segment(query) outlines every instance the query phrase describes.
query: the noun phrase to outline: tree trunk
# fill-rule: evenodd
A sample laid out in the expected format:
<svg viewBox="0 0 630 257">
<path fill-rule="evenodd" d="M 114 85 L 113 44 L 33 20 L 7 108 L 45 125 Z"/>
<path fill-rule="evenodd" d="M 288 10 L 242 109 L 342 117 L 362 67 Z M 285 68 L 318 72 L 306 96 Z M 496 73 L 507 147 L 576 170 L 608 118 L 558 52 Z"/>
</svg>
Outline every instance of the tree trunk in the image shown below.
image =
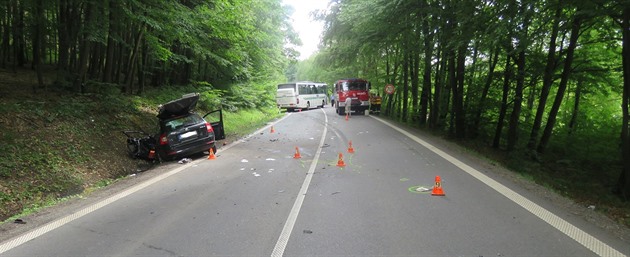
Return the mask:
<svg viewBox="0 0 630 257">
<path fill-rule="evenodd" d="M 630 92 L 630 7 L 626 6 L 623 11 L 621 24 L 622 36 L 622 56 L 623 78 L 624 85 L 623 89 L 622 108 L 623 113 L 621 134 L 622 148 L 622 153 L 621 160 L 623 164 L 622 171 L 619 178 L 615 192 L 619 193 L 623 199 L 627 200 L 630 196 L 630 137 L 629 133 L 630 125 L 630 114 L 629 110 Z"/>
<path fill-rule="evenodd" d="M 412 120 L 417 119 L 418 108 L 419 82 L 419 74 L 418 76 L 420 58 L 419 53 L 417 45 L 412 52 L 412 54 L 410 57 L 410 70 L 411 82 L 412 104 L 412 108 L 411 112 Z"/>
<path fill-rule="evenodd" d="M 577 122 L 577 117 L 579 113 L 580 100 L 581 96 L 583 80 L 581 79 L 577 81 L 577 84 L 575 92 L 574 102 L 574 106 L 571 117 L 568 127 L 569 130 L 568 133 L 570 135 L 575 131 Z"/>
<path fill-rule="evenodd" d="M 116 0 L 109 0 L 109 21 L 108 34 L 106 54 L 105 61 L 105 65 L 103 73 L 103 82 L 110 83 L 112 80 L 114 60 L 114 53 L 116 45 L 114 38 L 116 31 L 115 25 L 116 23 L 116 14 L 118 10 L 116 7 Z"/>
<path fill-rule="evenodd" d="M 473 125 L 471 133 L 475 137 L 478 133 L 479 127 L 481 123 L 481 116 L 485 108 L 485 104 L 490 87 L 492 84 L 494 75 L 494 71 L 498 62 L 500 49 L 498 46 L 494 52 L 494 55 L 490 56 L 488 73 L 476 111 L 475 118 L 473 122 L 474 126 Z"/>
<path fill-rule="evenodd" d="M 408 50 L 404 50 L 405 52 L 403 56 L 402 78 L 403 82 L 402 97 L 402 111 L 401 116 L 402 122 L 407 122 L 408 116 L 408 112 L 409 90 L 409 72 L 410 66 L 409 64 L 410 56 L 407 51 Z"/>
<path fill-rule="evenodd" d="M 139 62 L 138 73 L 138 95 L 144 94 L 146 81 L 145 76 L 146 72 L 145 71 L 149 59 L 148 50 L 148 45 L 145 40 L 145 42 L 143 42 L 142 53 L 142 57 Z"/>
<path fill-rule="evenodd" d="M 530 13 L 528 3 L 521 3 L 519 10 L 520 15 L 523 16 L 523 27 L 519 34 L 518 44 L 518 59 L 516 60 L 517 68 L 517 72 L 515 92 L 513 108 L 510 118 L 507 139 L 507 151 L 513 151 L 517 145 L 519 130 L 519 121 L 522 109 L 523 93 L 525 80 L 526 50 L 528 46 L 527 42 L 529 41 L 528 36 L 528 32 L 530 20 Z"/>
<path fill-rule="evenodd" d="M 510 118 L 509 122 L 507 140 L 507 151 L 513 151 L 518 141 L 518 128 L 520 115 L 522 107 L 523 94 L 525 71 L 525 49 L 521 49 L 517 61 L 517 74 L 515 91 L 514 95 L 513 108 Z"/>
<path fill-rule="evenodd" d="M 38 85 L 33 85 L 33 93 L 35 94 L 37 91 L 37 86 L 43 88 L 44 84 L 42 70 L 42 65 L 41 61 L 43 52 L 45 53 L 43 41 L 43 35 L 44 31 L 42 27 L 45 19 L 44 15 L 43 4 L 43 0 L 36 0 L 34 4 L 35 4 L 34 13 L 34 22 L 33 26 L 34 30 L 33 41 L 33 65 L 36 71 L 38 81 Z"/>
<path fill-rule="evenodd" d="M 526 108 L 527 112 L 525 113 L 525 117 L 524 124 L 530 124 L 531 118 L 533 113 L 534 105 L 535 97 L 536 99 L 538 80 L 540 76 L 540 75 L 537 74 L 531 78 L 530 79 L 529 84 L 527 88 L 529 88 L 529 91 L 527 95 Z"/>
<path fill-rule="evenodd" d="M 440 102 L 441 95 L 440 72 L 442 68 L 441 51 L 438 47 L 436 55 L 437 59 L 435 73 L 436 73 L 435 78 L 434 86 L 435 90 L 433 97 L 433 104 L 430 110 L 429 119 L 428 117 L 429 123 L 429 127 L 435 129 L 439 128 L 439 117 L 441 101 Z"/>
<path fill-rule="evenodd" d="M 550 111 L 544 131 L 537 149 L 538 154 L 544 152 L 551 137 L 553 129 L 555 125 L 557 114 L 560 108 L 571 72 L 571 67 L 574 53 L 579 35 L 582 19 L 579 15 L 580 11 L 578 8 L 577 14 L 573 19 L 570 39 L 566 57 L 564 62 L 564 66 L 561 79 L 552 109 Z"/>
<path fill-rule="evenodd" d="M 439 118 L 440 126 L 441 128 L 443 124 L 450 116 L 448 131 L 450 135 L 454 135 L 453 109 L 451 105 L 453 83 L 456 83 L 456 70 L 455 68 L 456 58 L 454 55 L 454 50 L 449 50 L 444 57 L 444 64 L 442 67 L 442 83 L 443 87 L 441 92 L 443 92 L 440 102 L 442 103 L 440 108 L 441 112 Z"/>
<path fill-rule="evenodd" d="M 468 74 L 466 81 L 466 87 L 464 87 L 466 90 L 464 100 L 464 110 L 469 110 L 471 104 L 475 98 L 477 93 L 477 84 L 475 79 L 477 67 L 477 62 L 479 54 L 479 40 L 475 40 L 473 45 L 472 60 L 469 66 L 470 67 L 467 72 Z M 468 133 L 468 127 L 467 130 Z"/>
<path fill-rule="evenodd" d="M 433 96 L 433 108 L 431 108 L 431 114 L 429 117 L 430 127 L 434 129 L 438 129 L 442 128 L 443 122 L 443 113 L 446 113 L 447 108 L 445 107 L 449 105 L 444 103 L 448 100 L 448 95 L 449 90 L 447 90 L 445 95 L 444 89 L 445 85 L 444 80 L 444 75 L 446 72 L 446 63 L 447 59 L 444 55 L 443 45 L 440 45 L 440 48 L 437 53 L 438 57 L 437 66 L 435 70 L 435 92 Z"/>
<path fill-rule="evenodd" d="M 136 69 L 137 67 L 137 57 L 146 25 L 144 22 L 140 26 L 137 32 L 138 33 L 135 41 L 133 50 L 132 50 L 128 66 L 129 68 L 129 72 L 125 81 L 126 89 L 126 93 L 131 94 L 133 93 L 133 87 Z"/>
<path fill-rule="evenodd" d="M 428 110 L 430 104 L 431 90 L 431 63 L 433 48 L 433 33 L 429 33 L 429 24 L 426 15 L 423 19 L 423 23 L 422 27 L 424 38 L 424 56 L 423 79 L 423 83 L 420 102 L 420 106 L 419 124 L 422 126 L 426 125 L 427 122 Z"/>
<path fill-rule="evenodd" d="M 14 56 L 13 65 L 13 70 L 16 71 L 17 67 L 23 67 L 26 60 L 25 56 L 24 35 L 24 17 L 23 10 L 19 2 L 21 1 L 13 0 L 12 12 L 13 22 L 13 52 Z"/>
<path fill-rule="evenodd" d="M 501 136 L 503 128 L 508 105 L 509 86 L 511 78 L 511 72 L 512 74 L 511 67 L 511 57 L 508 53 L 506 60 L 506 65 L 504 73 L 503 93 L 502 96 L 501 107 L 498 119 L 493 142 L 493 148 L 499 148 L 500 144 Z"/>
<path fill-rule="evenodd" d="M 84 31 L 81 37 L 80 45 L 78 69 L 78 76 L 75 78 L 73 87 L 75 92 L 85 93 L 84 83 L 85 83 L 87 71 L 88 71 L 88 63 L 90 55 L 91 42 L 88 38 L 88 32 Z M 94 3 L 89 2 L 86 8 L 85 15 L 83 22 L 85 27 L 89 27 L 92 22 L 93 10 Z"/>
<path fill-rule="evenodd" d="M 81 19 L 80 8 L 76 1 L 64 0 L 59 0 L 58 29 L 58 48 L 59 54 L 57 68 L 57 80 L 62 81 L 66 81 L 70 79 L 69 77 L 70 71 L 72 71 L 75 63 L 76 49 L 78 35 L 81 22 L 76 22 Z"/>
<path fill-rule="evenodd" d="M 0 51 L 0 64 L 2 68 L 6 68 L 7 61 L 10 61 L 11 54 L 10 47 L 10 43 L 9 45 L 10 40 L 11 20 L 12 20 L 11 13 L 12 15 L 11 9 L 11 5 L 10 1 L 7 1 L 6 8 L 6 17 L 1 19 L 3 24 L 2 37 L 2 43 Z"/>
<path fill-rule="evenodd" d="M 457 67 L 455 71 L 453 71 L 456 75 L 455 81 L 451 84 L 453 87 L 453 110 L 455 121 L 455 137 L 461 139 L 465 138 L 465 134 L 466 122 L 464 108 L 464 90 L 465 72 L 465 68 L 466 54 L 468 45 L 468 41 L 462 42 L 457 52 Z M 455 61 L 455 56 L 452 60 Z"/>
<path fill-rule="evenodd" d="M 389 83 L 393 84 L 393 82 L 391 79 L 391 74 L 390 72 L 391 66 L 389 58 L 390 54 L 390 50 L 388 47 L 386 50 L 388 58 L 387 56 L 386 61 L 386 81 Z M 386 106 L 384 114 L 388 116 L 391 114 L 391 110 L 392 106 L 391 104 L 392 100 L 391 95 L 387 95 L 387 97 L 383 97 L 383 101 L 384 99 L 386 102 Z"/>
<path fill-rule="evenodd" d="M 563 5 L 563 0 L 559 0 L 553 21 L 551 34 L 550 38 L 549 49 L 547 56 L 546 66 L 544 71 L 542 88 L 537 109 L 528 143 L 528 148 L 532 150 L 535 148 L 540 128 L 541 128 L 542 119 L 545 112 L 547 99 L 553 82 L 553 77 L 556 65 L 556 58 L 555 54 L 556 48 L 556 43 L 562 11 Z"/>
</svg>

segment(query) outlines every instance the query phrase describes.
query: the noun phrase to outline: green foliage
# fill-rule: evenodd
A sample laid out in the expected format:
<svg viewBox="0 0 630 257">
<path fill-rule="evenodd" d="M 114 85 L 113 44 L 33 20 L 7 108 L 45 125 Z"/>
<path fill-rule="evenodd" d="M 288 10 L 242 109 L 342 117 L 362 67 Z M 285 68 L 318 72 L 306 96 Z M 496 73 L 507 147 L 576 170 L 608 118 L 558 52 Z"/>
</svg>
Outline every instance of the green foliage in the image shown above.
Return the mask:
<svg viewBox="0 0 630 257">
<path fill-rule="evenodd" d="M 267 83 L 259 83 L 243 84 L 232 86 L 229 90 L 229 95 L 223 100 L 223 105 L 227 110 L 234 111 L 238 110 L 242 108 L 247 109 L 260 109 L 272 107 L 276 105 L 275 98 L 275 84 L 265 82 Z"/>
<path fill-rule="evenodd" d="M 241 109 L 237 112 L 224 112 L 224 123 L 226 132 L 233 134 L 236 137 L 240 137 L 245 136 L 253 132 L 257 129 L 267 124 L 272 119 L 277 118 L 282 116 L 282 112 L 281 114 L 276 107 L 271 108 L 249 109 Z"/>
</svg>

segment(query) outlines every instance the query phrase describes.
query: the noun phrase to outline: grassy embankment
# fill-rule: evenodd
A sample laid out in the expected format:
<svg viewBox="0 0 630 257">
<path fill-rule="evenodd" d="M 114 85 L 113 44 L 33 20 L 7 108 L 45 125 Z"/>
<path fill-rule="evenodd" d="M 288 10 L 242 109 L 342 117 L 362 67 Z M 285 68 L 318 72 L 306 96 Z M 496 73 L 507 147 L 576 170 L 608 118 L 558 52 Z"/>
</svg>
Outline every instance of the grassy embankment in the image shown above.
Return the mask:
<svg viewBox="0 0 630 257">
<path fill-rule="evenodd" d="M 13 83 L 0 83 L 0 220 L 5 220 L 14 215 L 32 212 L 42 207 L 51 205 L 66 198 L 78 195 L 107 185 L 118 179 L 150 167 L 146 162 L 129 158 L 126 153 L 124 130 L 131 129 L 152 132 L 156 131 L 157 121 L 155 117 L 158 104 L 178 98 L 185 93 L 198 92 L 204 88 L 185 87 L 163 88 L 159 90 L 151 90 L 141 97 L 118 94 L 87 94 L 79 95 L 61 91 L 41 91 L 36 94 L 30 92 L 31 86 L 17 80 Z M 241 109 L 235 112 L 223 111 L 226 134 L 228 142 L 252 132 L 279 115 L 276 108 L 267 109 Z M 196 111 L 201 113 L 217 107 L 209 99 L 200 102 Z M 21 83 L 20 87 L 11 87 Z"/>
</svg>

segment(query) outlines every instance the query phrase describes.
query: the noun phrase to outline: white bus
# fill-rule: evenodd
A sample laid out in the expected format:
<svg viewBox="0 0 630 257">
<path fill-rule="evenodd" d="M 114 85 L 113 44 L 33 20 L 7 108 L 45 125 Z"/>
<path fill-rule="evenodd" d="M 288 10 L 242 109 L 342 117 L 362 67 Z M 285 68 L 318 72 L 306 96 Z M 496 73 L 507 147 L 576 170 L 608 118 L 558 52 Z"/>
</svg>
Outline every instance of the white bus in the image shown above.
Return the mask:
<svg viewBox="0 0 630 257">
<path fill-rule="evenodd" d="M 276 100 L 279 108 L 285 109 L 288 111 L 293 111 L 296 109 L 304 110 L 317 107 L 323 107 L 328 103 L 327 90 L 327 85 L 324 83 L 305 81 L 299 82 L 279 84 L 277 88 Z"/>
</svg>

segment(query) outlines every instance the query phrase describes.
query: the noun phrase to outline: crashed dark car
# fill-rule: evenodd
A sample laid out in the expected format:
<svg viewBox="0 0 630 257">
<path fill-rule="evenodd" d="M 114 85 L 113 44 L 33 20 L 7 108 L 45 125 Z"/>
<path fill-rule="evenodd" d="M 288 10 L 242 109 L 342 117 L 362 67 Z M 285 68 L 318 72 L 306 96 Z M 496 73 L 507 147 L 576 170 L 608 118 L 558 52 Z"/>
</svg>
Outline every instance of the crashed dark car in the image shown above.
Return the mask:
<svg viewBox="0 0 630 257">
<path fill-rule="evenodd" d="M 225 138 L 223 123 L 222 111 L 218 110 L 212 111 L 203 116 L 193 112 L 199 99 L 199 94 L 186 94 L 181 98 L 167 103 L 160 106 L 157 117 L 159 121 L 159 132 L 154 136 L 147 136 L 143 138 L 134 138 L 130 136 L 134 131 L 127 131 L 123 132 L 128 136 L 127 144 L 131 157 L 151 160 L 158 158 L 164 160 L 170 160 L 212 150 L 217 153 L 216 142 Z"/>
<path fill-rule="evenodd" d="M 211 150 L 217 153 L 216 140 L 224 139 L 222 116 L 221 110 L 212 111 L 202 117 L 193 112 L 199 99 L 199 94 L 188 94 L 177 100 L 172 101 L 160 106 L 159 111 L 157 116 L 159 120 L 159 135 L 157 139 L 157 154 L 163 159 L 172 159 Z M 214 122 L 209 122 L 204 119 L 215 112 L 219 112 L 219 120 Z"/>
</svg>

